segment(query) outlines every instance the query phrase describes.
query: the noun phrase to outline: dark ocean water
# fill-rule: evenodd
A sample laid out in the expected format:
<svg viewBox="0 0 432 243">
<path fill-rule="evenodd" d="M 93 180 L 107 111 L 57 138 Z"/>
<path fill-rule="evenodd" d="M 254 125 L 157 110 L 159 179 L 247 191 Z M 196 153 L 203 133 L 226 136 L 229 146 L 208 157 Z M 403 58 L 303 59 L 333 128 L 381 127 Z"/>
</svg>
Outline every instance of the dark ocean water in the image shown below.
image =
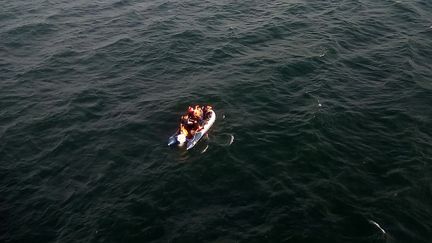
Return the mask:
<svg viewBox="0 0 432 243">
<path fill-rule="evenodd" d="M 0 1 L 0 242 L 432 242 L 432 0 L 399 1 L 348 0 L 336 1 L 302 0 L 273 1 L 131 0 L 67 1 L 63 0 Z M 218 118 L 207 139 L 202 141 L 191 151 L 166 146 L 167 140 L 176 128 L 179 116 L 188 106 L 196 103 L 208 103 L 214 106 Z"/>
</svg>

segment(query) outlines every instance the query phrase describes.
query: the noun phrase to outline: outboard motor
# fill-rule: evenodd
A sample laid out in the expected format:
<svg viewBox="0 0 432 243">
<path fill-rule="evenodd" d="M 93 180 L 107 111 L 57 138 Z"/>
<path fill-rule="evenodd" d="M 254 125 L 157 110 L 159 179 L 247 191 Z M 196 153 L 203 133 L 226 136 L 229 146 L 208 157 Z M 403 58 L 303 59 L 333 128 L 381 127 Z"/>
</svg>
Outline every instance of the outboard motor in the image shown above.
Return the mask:
<svg viewBox="0 0 432 243">
<path fill-rule="evenodd" d="M 186 137 L 183 133 L 179 133 L 181 134 L 177 135 L 177 141 L 178 141 L 180 146 L 184 144 L 186 141 Z"/>
</svg>

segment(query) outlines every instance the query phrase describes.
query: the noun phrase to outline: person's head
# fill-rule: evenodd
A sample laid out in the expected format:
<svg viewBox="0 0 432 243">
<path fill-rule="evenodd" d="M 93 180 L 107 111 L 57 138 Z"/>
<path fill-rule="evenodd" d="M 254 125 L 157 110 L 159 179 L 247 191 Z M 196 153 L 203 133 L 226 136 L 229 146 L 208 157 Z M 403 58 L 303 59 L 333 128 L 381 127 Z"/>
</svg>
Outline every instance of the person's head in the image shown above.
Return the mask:
<svg viewBox="0 0 432 243">
<path fill-rule="evenodd" d="M 192 115 L 194 112 L 194 110 L 190 105 L 188 109 L 188 114 Z"/>
<path fill-rule="evenodd" d="M 194 117 L 199 118 L 201 118 L 202 114 L 202 110 L 198 109 L 196 109 L 194 113 Z"/>
</svg>

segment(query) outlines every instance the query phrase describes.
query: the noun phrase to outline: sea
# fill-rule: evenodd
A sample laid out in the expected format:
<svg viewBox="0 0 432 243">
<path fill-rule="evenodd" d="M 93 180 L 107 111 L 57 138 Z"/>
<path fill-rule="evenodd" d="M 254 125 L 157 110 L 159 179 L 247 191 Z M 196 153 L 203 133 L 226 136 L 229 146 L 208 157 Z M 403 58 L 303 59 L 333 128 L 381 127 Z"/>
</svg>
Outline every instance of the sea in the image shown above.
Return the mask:
<svg viewBox="0 0 432 243">
<path fill-rule="evenodd" d="M 432 237 L 432 0 L 92 0 L 0 0 L 0 242 L 48 243 L 53 242 L 182 242 L 187 243 L 216 242 L 294 242 L 341 242 L 430 243 Z M 207 135 L 191 151 L 179 146 L 167 147 L 168 139 L 177 129 L 180 117 L 190 105 L 213 105 L 217 118 Z"/>
</svg>

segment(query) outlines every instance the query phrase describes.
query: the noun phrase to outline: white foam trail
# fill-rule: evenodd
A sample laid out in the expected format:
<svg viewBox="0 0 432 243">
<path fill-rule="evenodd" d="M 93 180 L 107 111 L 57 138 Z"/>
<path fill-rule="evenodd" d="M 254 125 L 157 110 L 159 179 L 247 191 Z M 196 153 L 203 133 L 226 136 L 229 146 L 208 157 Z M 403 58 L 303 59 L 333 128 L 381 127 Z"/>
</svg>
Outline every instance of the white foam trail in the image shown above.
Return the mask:
<svg viewBox="0 0 432 243">
<path fill-rule="evenodd" d="M 380 229 L 383 234 L 386 234 L 386 231 L 376 222 L 372 220 L 368 220 L 369 222 L 370 223 L 374 225 Z"/>
<path fill-rule="evenodd" d="M 234 140 L 234 136 L 232 135 L 230 135 L 231 137 L 229 145 L 231 145 L 232 144 Z"/>
<path fill-rule="evenodd" d="M 209 146 L 208 144 L 201 153 L 202 154 L 206 152 Z"/>
</svg>

